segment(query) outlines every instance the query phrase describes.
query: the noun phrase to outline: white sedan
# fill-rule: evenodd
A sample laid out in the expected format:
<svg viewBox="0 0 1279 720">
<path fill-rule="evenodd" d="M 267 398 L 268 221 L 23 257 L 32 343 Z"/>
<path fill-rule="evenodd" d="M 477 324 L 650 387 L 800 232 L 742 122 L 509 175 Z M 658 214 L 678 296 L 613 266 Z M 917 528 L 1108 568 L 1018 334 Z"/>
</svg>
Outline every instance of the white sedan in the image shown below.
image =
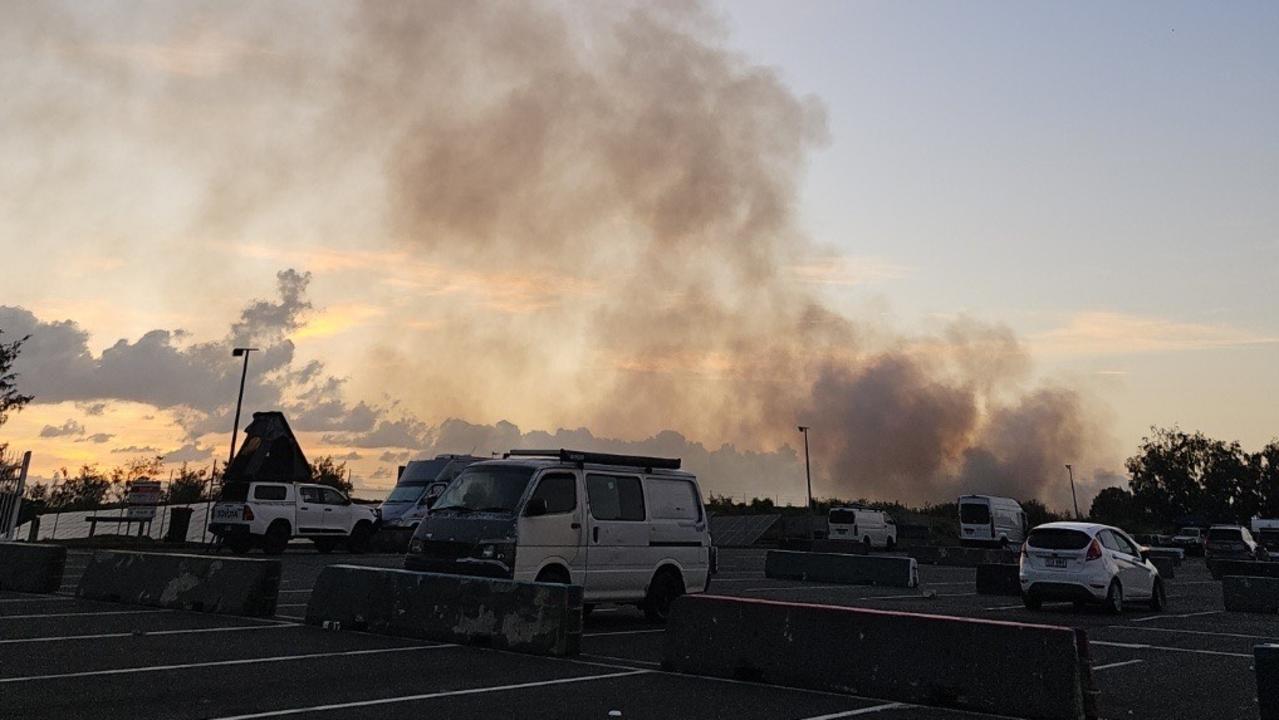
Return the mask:
<svg viewBox="0 0 1279 720">
<path fill-rule="evenodd" d="M 1079 605 L 1087 603 L 1103 603 L 1108 611 L 1117 614 L 1122 612 L 1126 601 L 1146 602 L 1152 610 L 1162 610 L 1166 603 L 1165 589 L 1156 567 L 1145 557 L 1145 552 L 1125 531 L 1106 525 L 1078 522 L 1053 522 L 1035 527 L 1022 547 L 1019 573 L 1022 596 L 1026 608 L 1038 609 L 1044 601 L 1072 601 Z"/>
</svg>

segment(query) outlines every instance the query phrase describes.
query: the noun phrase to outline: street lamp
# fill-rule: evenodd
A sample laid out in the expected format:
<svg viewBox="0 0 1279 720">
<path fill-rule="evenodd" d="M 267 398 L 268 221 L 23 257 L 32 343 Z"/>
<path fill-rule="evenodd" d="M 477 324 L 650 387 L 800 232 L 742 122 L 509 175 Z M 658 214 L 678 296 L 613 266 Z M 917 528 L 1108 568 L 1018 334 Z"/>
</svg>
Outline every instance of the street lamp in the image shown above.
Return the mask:
<svg viewBox="0 0 1279 720">
<path fill-rule="evenodd" d="M 808 431 L 810 427 L 801 425 L 796 428 L 804 435 L 805 463 L 807 486 L 807 507 L 809 515 L 809 530 L 810 540 L 815 539 L 815 518 L 813 508 L 811 480 L 811 471 L 809 453 Z"/>
<path fill-rule="evenodd" d="M 240 416 L 248 364 L 249 354 L 259 348 L 237 347 L 233 349 L 232 357 L 244 357 L 241 381 L 240 382 L 231 442 L 230 453 L 228 461 L 228 469 L 235 456 L 237 434 Z"/>
<path fill-rule="evenodd" d="M 1068 471 L 1069 475 L 1075 514 L 1077 520 L 1082 519 L 1079 510 L 1073 476 L 1073 469 L 1071 464 L 1066 464 L 1065 467 Z"/>
</svg>

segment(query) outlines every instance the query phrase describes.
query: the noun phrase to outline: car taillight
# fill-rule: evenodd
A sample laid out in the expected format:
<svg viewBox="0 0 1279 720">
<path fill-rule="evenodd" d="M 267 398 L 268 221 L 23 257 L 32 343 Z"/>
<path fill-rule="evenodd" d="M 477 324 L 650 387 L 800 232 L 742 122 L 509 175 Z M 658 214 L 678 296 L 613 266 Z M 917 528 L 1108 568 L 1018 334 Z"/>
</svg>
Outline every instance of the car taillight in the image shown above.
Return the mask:
<svg viewBox="0 0 1279 720">
<path fill-rule="evenodd" d="M 1102 558 L 1102 552 L 1101 545 L 1098 540 L 1099 539 L 1094 538 L 1088 548 L 1085 558 L 1086 561 L 1096 560 Z"/>
<path fill-rule="evenodd" d="M 250 507 L 246 505 L 243 509 L 243 513 L 242 518 L 245 521 L 250 521 L 254 520 L 254 514 Z"/>
</svg>

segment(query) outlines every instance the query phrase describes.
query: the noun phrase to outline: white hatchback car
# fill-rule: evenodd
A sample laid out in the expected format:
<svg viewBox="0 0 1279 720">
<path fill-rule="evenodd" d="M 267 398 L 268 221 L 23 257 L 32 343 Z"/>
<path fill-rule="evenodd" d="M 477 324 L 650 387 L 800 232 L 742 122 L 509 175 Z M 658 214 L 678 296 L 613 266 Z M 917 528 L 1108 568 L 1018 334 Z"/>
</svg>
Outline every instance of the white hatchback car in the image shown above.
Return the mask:
<svg viewBox="0 0 1279 720">
<path fill-rule="evenodd" d="M 1032 530 L 1022 547 L 1019 576 L 1024 605 L 1030 609 L 1038 609 L 1045 600 L 1073 601 L 1077 605 L 1102 602 L 1110 613 L 1122 613 L 1126 601 L 1145 601 L 1153 611 L 1163 610 L 1166 603 L 1165 589 L 1156 567 L 1145 557 L 1145 552 L 1125 531 L 1106 525 L 1077 522 L 1054 522 L 1038 526 Z"/>
</svg>

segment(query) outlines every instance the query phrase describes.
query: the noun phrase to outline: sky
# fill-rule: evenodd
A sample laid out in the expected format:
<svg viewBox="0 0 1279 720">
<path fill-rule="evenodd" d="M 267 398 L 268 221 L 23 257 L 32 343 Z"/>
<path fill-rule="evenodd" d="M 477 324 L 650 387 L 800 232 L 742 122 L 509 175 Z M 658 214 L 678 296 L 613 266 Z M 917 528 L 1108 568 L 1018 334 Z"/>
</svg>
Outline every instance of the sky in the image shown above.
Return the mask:
<svg viewBox="0 0 1279 720">
<path fill-rule="evenodd" d="M 0 429 L 0 441 L 34 452 L 34 474 L 158 453 L 171 463 L 224 461 L 239 367 L 229 348 L 254 343 L 246 410 L 285 409 L 309 454 L 346 457 L 362 494 L 374 496 L 393 482 L 395 465 L 422 454 L 556 444 L 681 454 L 714 492 L 803 502 L 797 423 L 811 424 L 817 494 L 940 502 L 960 491 L 1000 491 L 1065 507 L 1064 462 L 1080 469 L 1086 493 L 1122 481 L 1122 463 L 1152 426 L 1178 425 L 1257 448 L 1279 435 L 1279 321 L 1273 289 L 1279 279 L 1279 44 L 1279 11 L 1273 4 L 762 2 L 591 6 L 563 3 L 424 4 L 402 11 L 351 4 L 111 3 L 8 7 L 0 32 L 0 245 L 8 270 L 0 304 L 2 338 L 31 333 L 18 379 L 37 399 Z"/>
</svg>

